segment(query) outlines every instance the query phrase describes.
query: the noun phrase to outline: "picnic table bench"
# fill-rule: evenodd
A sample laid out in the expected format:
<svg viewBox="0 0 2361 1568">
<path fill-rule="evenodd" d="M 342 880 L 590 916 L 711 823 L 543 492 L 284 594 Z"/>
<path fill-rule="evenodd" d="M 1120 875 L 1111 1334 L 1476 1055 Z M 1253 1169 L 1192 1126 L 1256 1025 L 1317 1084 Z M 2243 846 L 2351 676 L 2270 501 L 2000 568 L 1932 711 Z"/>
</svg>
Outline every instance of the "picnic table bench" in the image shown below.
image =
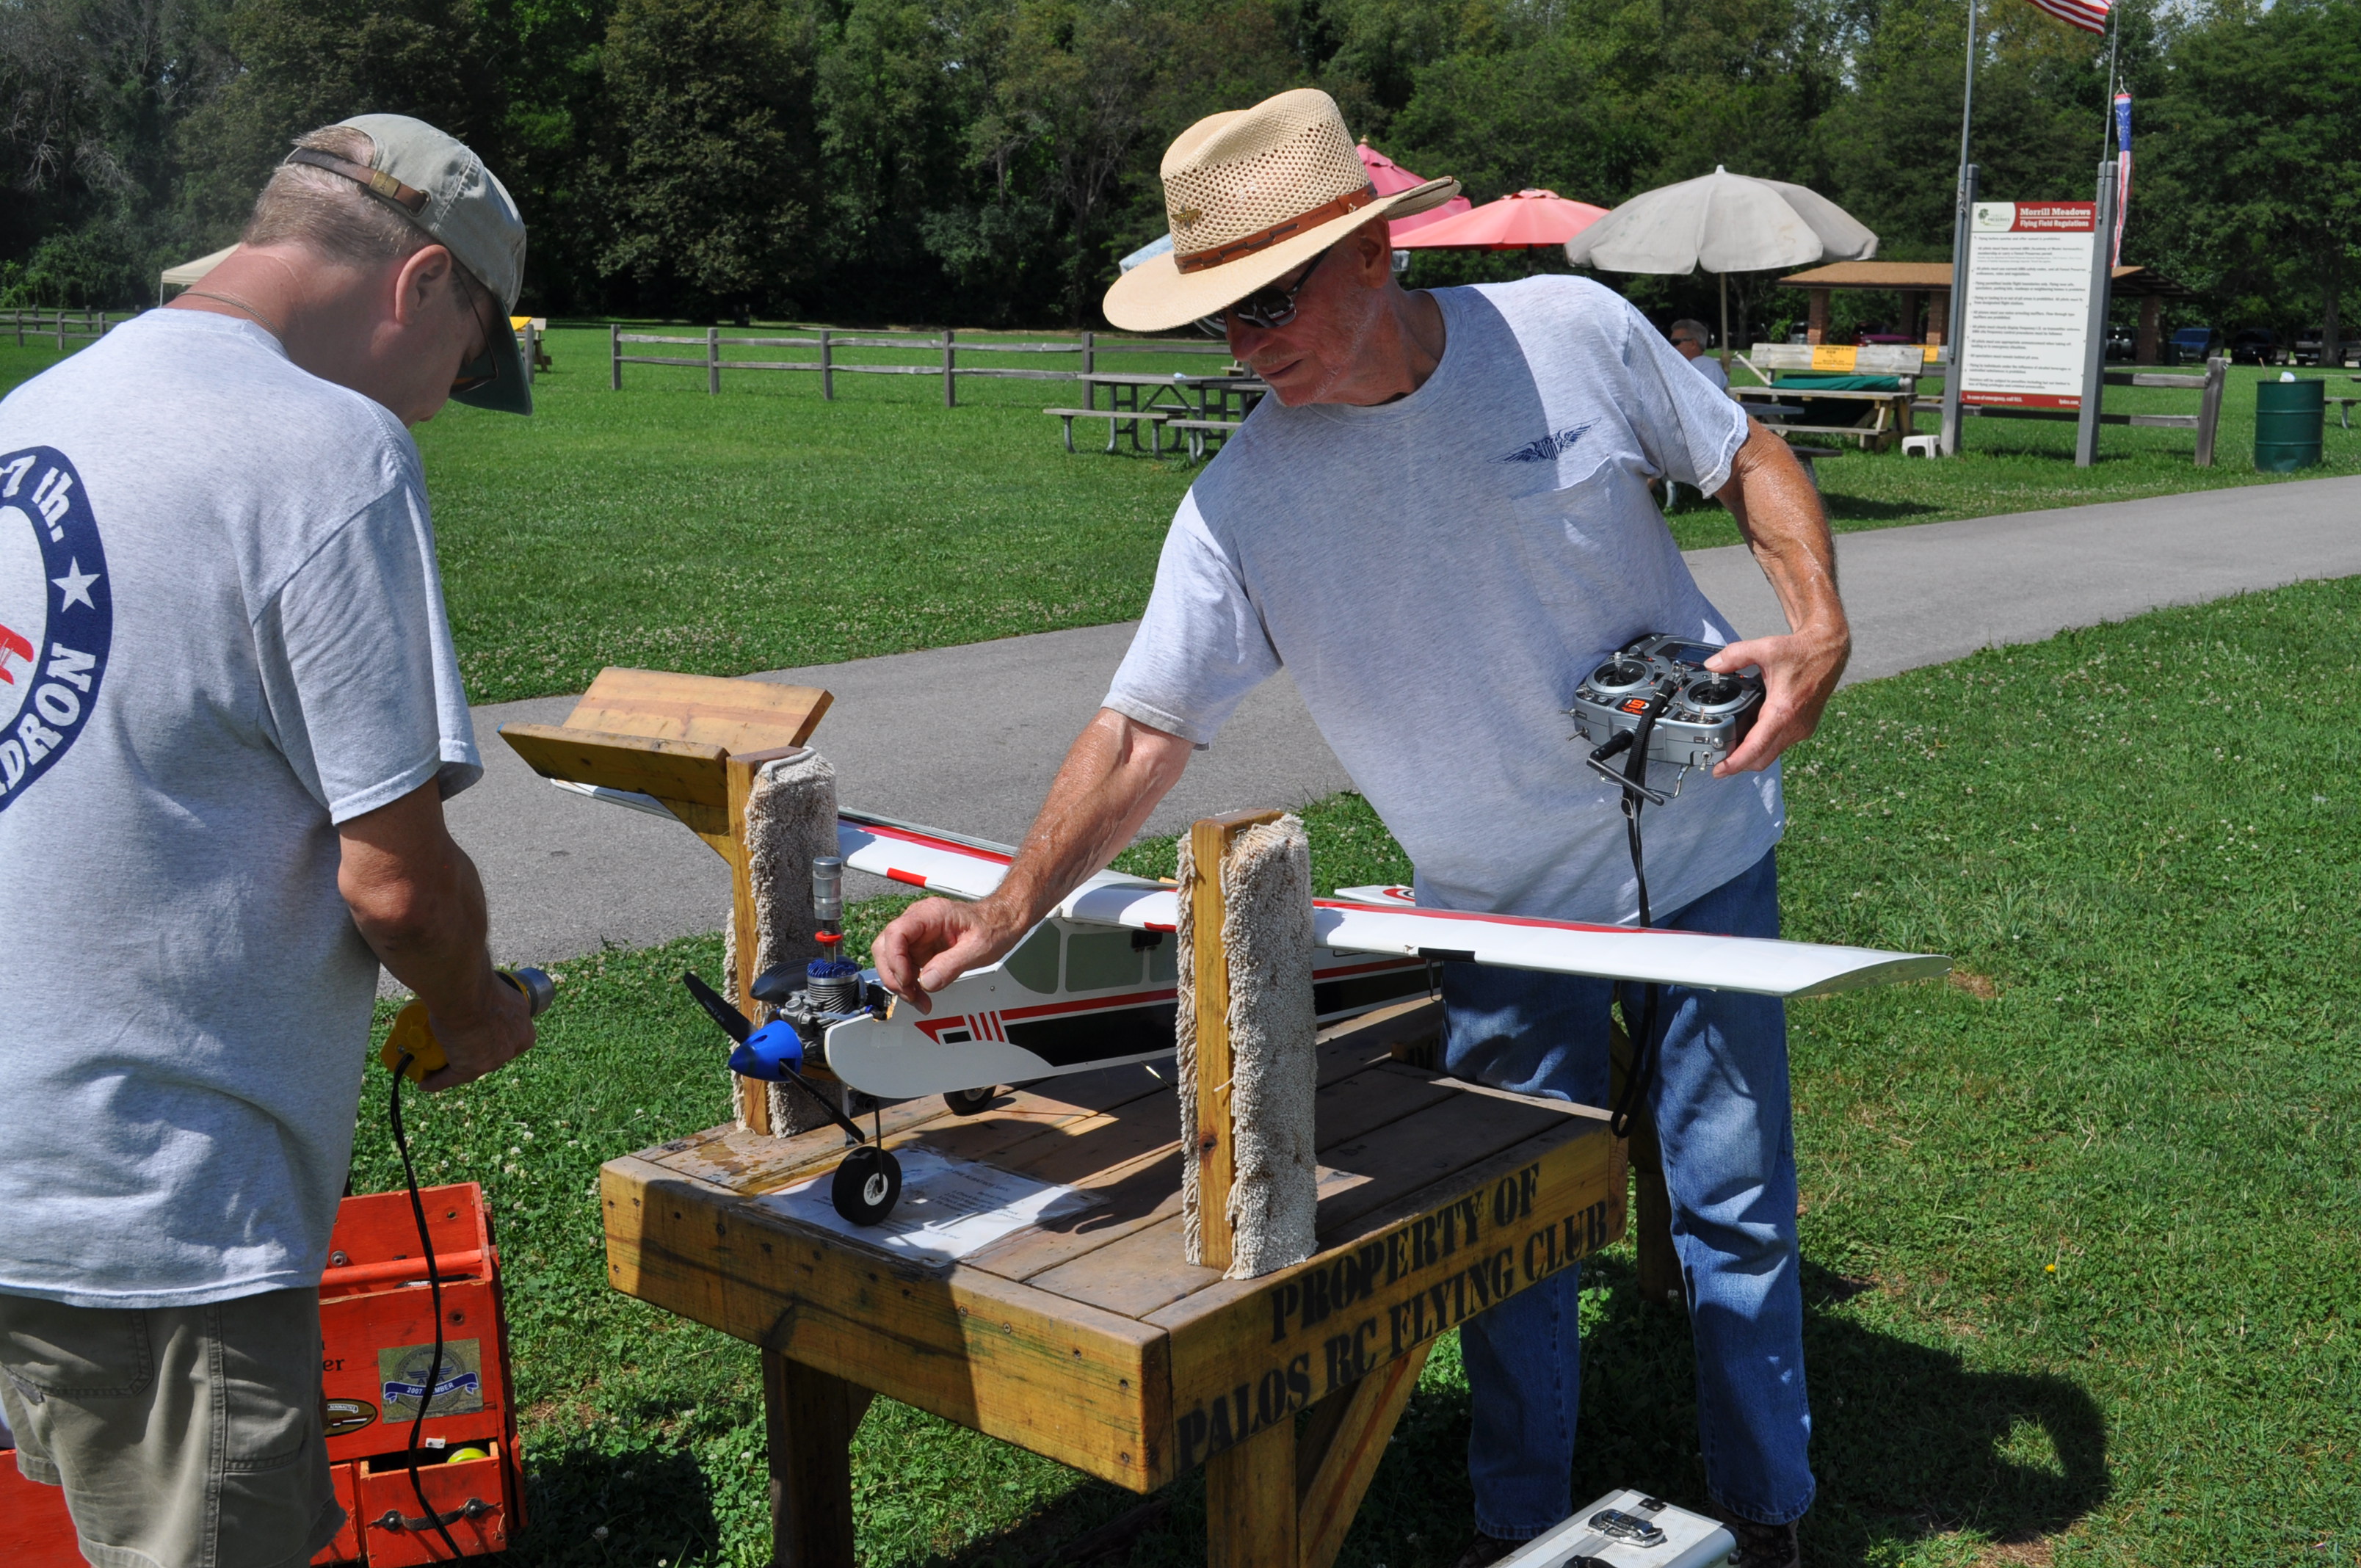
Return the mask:
<svg viewBox="0 0 2361 1568">
<path fill-rule="evenodd" d="M 835 1129 L 779 1139 L 721 1126 L 607 1162 L 600 1179 L 609 1281 L 621 1291 L 762 1347 L 775 1563 L 799 1568 L 852 1568 L 854 1535 L 848 1443 L 878 1392 L 1145 1495 L 1201 1466 L 1206 1474 L 1207 1561 L 1223 1568 L 1330 1568 L 1438 1336 L 1484 1307 L 1550 1277 L 1624 1234 L 1629 1155 L 1598 1110 L 1500 1091 L 1414 1066 L 1440 1029 L 1441 1003 L 1424 999 L 1334 1026 L 1317 1044 L 1318 1251 L 1306 1262 L 1246 1280 L 1185 1260 L 1179 1111 L 1172 1083 L 1134 1065 L 1069 1076 L 997 1095 L 980 1114 L 954 1115 L 936 1098 L 886 1106 L 883 1139 L 905 1161 L 962 1160 L 1081 1195 L 947 1260 L 801 1216 L 786 1190 L 831 1172 L 847 1150 Z"/>
<path fill-rule="evenodd" d="M 1150 455 L 1160 455 L 1160 427 L 1171 417 L 1169 411 L 1158 409 L 1082 409 L 1052 407 L 1043 410 L 1044 414 L 1062 419 L 1065 448 L 1070 453 L 1074 452 L 1073 422 L 1076 418 L 1105 419 L 1110 423 L 1106 452 L 1113 453 L 1117 449 L 1118 429 L 1129 425 L 1135 451 L 1139 426 L 1145 425 L 1150 430 Z"/>
</svg>

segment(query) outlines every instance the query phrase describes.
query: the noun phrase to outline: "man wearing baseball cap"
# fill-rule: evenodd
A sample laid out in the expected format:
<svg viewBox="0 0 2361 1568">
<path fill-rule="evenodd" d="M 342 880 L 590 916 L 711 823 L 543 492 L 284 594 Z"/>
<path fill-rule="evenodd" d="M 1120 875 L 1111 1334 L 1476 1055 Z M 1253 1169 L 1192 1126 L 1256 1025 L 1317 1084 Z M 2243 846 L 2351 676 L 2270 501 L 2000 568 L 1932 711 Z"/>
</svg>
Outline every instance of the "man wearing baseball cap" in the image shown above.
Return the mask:
<svg viewBox="0 0 2361 1568">
<path fill-rule="evenodd" d="M 1392 278 L 1387 222 L 1450 198 L 1447 179 L 1383 198 L 1373 190 L 1333 102 L 1304 89 L 1197 123 L 1170 148 L 1161 167 L 1174 248 L 1120 278 L 1104 301 L 1112 323 L 1142 332 L 1218 319 L 1234 354 L 1274 389 L 1183 498 L 1137 638 L 998 891 L 978 904 L 918 903 L 874 945 L 884 982 L 911 1002 L 1007 952 L 1049 909 L 1124 846 L 1252 686 L 1286 666 L 1328 742 L 1415 862 L 1421 906 L 1597 921 L 1635 922 L 1640 901 L 1617 790 L 1584 766 L 1564 711 L 1582 678 L 1613 651 L 1651 631 L 1730 645 L 1709 661 L 1717 672 L 1760 666 L 1768 694 L 1752 734 L 1725 762 L 1646 814 L 1645 861 L 1654 925 L 1763 938 L 1778 934 L 1774 849 L 1784 820 L 1775 759 L 1814 729 L 1850 651 L 1828 529 L 1814 489 L 1785 445 L 1700 378 L 1620 295 L 1570 276 L 1411 293 Z M 1708 1487 L 1738 1532 L 1744 1568 L 1787 1568 L 1811 1497 L 1784 1015 L 1775 999 L 1665 986 L 1658 1006 L 1624 1013 L 1658 1020 L 1647 1096 L 1664 1159 L 1697 1354 L 1699 1417 Z M 1460 1565 L 1482 1568 L 1567 1517 L 1579 1392 L 1579 1270 L 1567 1268 L 1464 1324 L 1477 1538 Z M 1609 1092 L 1609 982 L 1444 963 L 1449 1070 L 1513 1091 L 1605 1106 Z M 1647 487 L 1661 477 L 1719 496 L 1776 588 L 1792 632 L 1742 641 L 1696 586 Z"/>
<path fill-rule="evenodd" d="M 452 400 L 525 414 L 532 400 L 507 315 L 519 291 L 526 233 L 508 193 L 468 148 L 413 118 L 368 115 L 304 136 L 260 194 L 238 251 L 170 308 L 142 315 L 0 400 L 0 905 L 9 915 L 0 969 L 0 1398 L 27 1477 L 63 1487 L 82 1554 L 100 1568 L 273 1568 L 307 1563 L 341 1528 L 322 1430 L 318 1287 L 346 1172 L 379 965 L 424 1001 L 452 1065 L 425 1081 L 434 1090 L 492 1072 L 533 1042 L 525 1002 L 490 969 L 481 882 L 445 830 L 442 801 L 481 775 L 443 601 L 419 456 L 408 431 Z"/>
</svg>

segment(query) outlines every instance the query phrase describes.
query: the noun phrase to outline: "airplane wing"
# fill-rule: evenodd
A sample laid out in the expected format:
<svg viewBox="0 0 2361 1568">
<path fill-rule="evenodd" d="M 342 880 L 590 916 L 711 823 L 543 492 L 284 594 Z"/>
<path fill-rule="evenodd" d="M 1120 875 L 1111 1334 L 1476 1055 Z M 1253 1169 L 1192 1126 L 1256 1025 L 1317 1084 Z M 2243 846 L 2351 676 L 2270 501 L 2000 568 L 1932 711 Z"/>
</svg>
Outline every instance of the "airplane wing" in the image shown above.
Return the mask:
<svg viewBox="0 0 2361 1568">
<path fill-rule="evenodd" d="M 1462 912 L 1379 907 L 1366 904 L 1315 900 L 1315 940 L 1335 951 L 1411 956 L 1648 983 L 1674 984 L 1792 998 L 1938 977 L 1951 968 L 1948 958 L 1849 947 Z"/>
<path fill-rule="evenodd" d="M 1415 907 L 1411 889 L 1385 886 L 1345 889 L 1339 899 L 1315 900 L 1315 941 L 1336 952 L 1459 961 L 1644 983 L 1664 983 L 1797 998 L 1940 976 L 1951 966 L 1943 956 Z M 996 888 L 1015 851 L 1011 847 L 860 812 L 842 811 L 839 822 L 839 849 L 850 867 L 932 893 L 972 901 Z M 1103 871 L 1058 905 L 1055 914 L 1073 921 L 1165 932 L 1177 929 L 1177 894 L 1170 886 L 1148 879 Z M 575 787 L 626 806 L 643 800 L 617 791 Z"/>
<path fill-rule="evenodd" d="M 1016 850 L 1012 847 L 867 813 L 840 809 L 838 832 L 840 851 L 848 867 L 939 894 L 968 900 L 983 898 L 997 887 Z M 1170 904 L 1170 891 L 1157 881 L 1104 871 L 1088 879 L 1058 910 L 1067 915 L 1070 905 L 1093 894 L 1116 894 L 1118 906 L 1140 895 L 1162 893 Z M 1099 916 L 1078 916 L 1107 924 L 1137 924 Z M 1170 916 L 1161 929 L 1172 929 Z"/>
<path fill-rule="evenodd" d="M 1417 908 L 1412 888 L 1396 883 L 1340 888 L 1334 901 L 1321 901 L 1317 927 L 1322 943 L 1340 951 L 1380 953 L 1414 952 L 1429 958 L 1466 959 L 1500 966 L 1799 998 L 1938 976 L 1951 968 L 1948 958 L 1837 946 Z"/>
</svg>

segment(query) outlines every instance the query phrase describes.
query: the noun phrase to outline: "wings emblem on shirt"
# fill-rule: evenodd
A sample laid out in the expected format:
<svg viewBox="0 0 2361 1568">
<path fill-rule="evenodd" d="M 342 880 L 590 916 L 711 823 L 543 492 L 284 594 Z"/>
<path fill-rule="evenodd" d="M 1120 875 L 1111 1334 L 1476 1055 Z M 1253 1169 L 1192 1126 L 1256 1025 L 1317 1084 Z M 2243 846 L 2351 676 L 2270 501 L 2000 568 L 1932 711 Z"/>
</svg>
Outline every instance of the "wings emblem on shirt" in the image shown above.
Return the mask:
<svg viewBox="0 0 2361 1568">
<path fill-rule="evenodd" d="M 1501 462 L 1554 462 L 1572 449 L 1591 426 L 1588 422 L 1537 439 L 1497 459 Z"/>
</svg>

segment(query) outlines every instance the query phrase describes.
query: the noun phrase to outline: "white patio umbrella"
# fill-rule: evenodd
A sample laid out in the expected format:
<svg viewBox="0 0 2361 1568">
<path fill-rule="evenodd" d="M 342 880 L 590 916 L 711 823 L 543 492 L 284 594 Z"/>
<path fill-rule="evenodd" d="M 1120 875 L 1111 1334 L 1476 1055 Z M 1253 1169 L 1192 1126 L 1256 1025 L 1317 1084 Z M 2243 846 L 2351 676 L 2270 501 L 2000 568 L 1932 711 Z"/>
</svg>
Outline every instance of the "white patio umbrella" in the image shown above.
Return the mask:
<svg viewBox="0 0 2361 1568">
<path fill-rule="evenodd" d="M 1834 203 L 1802 185 L 1730 174 L 1719 165 L 1712 174 L 1651 191 L 1625 202 L 1566 243 L 1568 260 L 1612 271 L 1653 274 L 1686 274 L 1700 268 L 1721 277 L 1721 356 L 1726 368 L 1729 356 L 1727 274 L 1790 268 L 1819 261 L 1864 259 L 1875 257 L 1878 237 Z"/>
</svg>

